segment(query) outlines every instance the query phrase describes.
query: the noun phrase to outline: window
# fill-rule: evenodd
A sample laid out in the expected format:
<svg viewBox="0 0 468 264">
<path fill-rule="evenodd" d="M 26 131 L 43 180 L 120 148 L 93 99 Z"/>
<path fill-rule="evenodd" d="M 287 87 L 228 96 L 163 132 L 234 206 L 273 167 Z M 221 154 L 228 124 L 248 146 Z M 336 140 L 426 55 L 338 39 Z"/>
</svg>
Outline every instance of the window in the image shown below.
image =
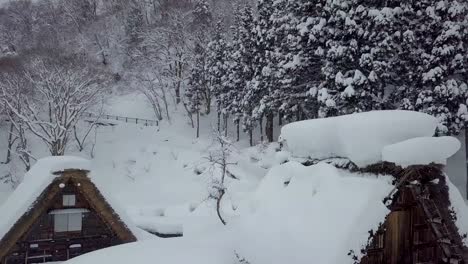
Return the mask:
<svg viewBox="0 0 468 264">
<path fill-rule="evenodd" d="M 68 207 L 77 205 L 76 204 L 76 196 L 72 194 L 73 195 L 63 195 L 63 206 L 67 206 Z"/>
<path fill-rule="evenodd" d="M 81 231 L 82 229 L 82 214 L 83 213 L 79 212 L 78 213 L 60 214 L 55 214 L 54 217 L 54 231 L 57 232 L 68 232 Z"/>
</svg>

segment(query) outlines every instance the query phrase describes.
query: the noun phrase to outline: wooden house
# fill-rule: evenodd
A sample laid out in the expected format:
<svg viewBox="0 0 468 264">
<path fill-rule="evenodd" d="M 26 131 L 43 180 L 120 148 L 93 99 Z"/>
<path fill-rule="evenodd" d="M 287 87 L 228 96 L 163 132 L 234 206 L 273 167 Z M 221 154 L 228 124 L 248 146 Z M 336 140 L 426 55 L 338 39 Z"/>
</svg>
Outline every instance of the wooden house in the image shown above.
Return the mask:
<svg viewBox="0 0 468 264">
<path fill-rule="evenodd" d="M 136 241 L 135 231 L 127 221 L 111 206 L 109 197 L 104 196 L 88 176 L 88 171 L 72 169 L 57 172 L 51 177 L 42 177 L 49 182 L 41 182 L 37 180 L 32 184 L 25 181 L 15 192 L 2 208 L 16 208 L 14 203 L 21 203 L 17 206 L 22 208 L 23 212 L 16 212 L 2 211 L 2 215 L 14 214 L 9 216 L 4 224 L 0 219 L 0 264 L 33 263 L 39 263 L 57 261 L 64 261 L 88 252 L 120 244 Z M 25 189 L 32 193 L 37 192 L 37 197 L 20 201 L 15 201 L 15 197 L 20 198 L 24 195 Z M 23 201 L 28 201 L 29 206 Z M 4 229 L 2 234 L 2 224 Z M 33 190 L 39 188 L 42 190 Z"/>
<path fill-rule="evenodd" d="M 395 177 L 395 188 L 386 201 L 391 212 L 386 218 L 380 229 L 375 232 L 370 232 L 371 236 L 367 248 L 363 250 L 366 255 L 361 259 L 360 264 L 429 264 L 446 263 L 455 264 L 468 263 L 468 249 L 463 241 L 467 234 L 461 234 L 456 225 L 456 215 L 452 208 L 449 197 L 449 188 L 444 174 L 440 165 L 411 166 L 404 169 L 389 163 L 383 163 L 364 169 L 368 172 L 391 174 Z"/>
</svg>

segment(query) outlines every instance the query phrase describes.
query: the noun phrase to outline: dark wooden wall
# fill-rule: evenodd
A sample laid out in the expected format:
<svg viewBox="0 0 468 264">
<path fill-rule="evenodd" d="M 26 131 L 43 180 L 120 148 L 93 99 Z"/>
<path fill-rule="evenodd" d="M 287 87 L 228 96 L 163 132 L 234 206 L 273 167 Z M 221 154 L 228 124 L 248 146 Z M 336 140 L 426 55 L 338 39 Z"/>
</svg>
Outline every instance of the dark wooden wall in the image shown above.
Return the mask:
<svg viewBox="0 0 468 264">
<path fill-rule="evenodd" d="M 439 263 L 438 260 L 442 259 L 442 253 L 437 245 L 436 240 L 426 220 L 426 216 L 415 198 L 413 193 L 409 188 L 405 187 L 400 190 L 395 201 L 392 206 L 392 211 L 388 216 L 383 226 L 383 230 L 379 230 L 372 240 L 367 251 L 367 255 L 361 260 L 361 264 L 404 264 L 427 263 Z"/>
<path fill-rule="evenodd" d="M 31 229 L 22 238 L 16 245 L 12 253 L 5 260 L 6 264 L 27 263 L 40 263 L 54 261 L 64 261 L 70 258 L 86 253 L 111 246 L 121 244 L 121 242 L 111 230 L 92 209 L 89 203 L 76 187 L 69 182 L 59 195 L 57 195 L 45 214 L 41 215 L 38 221 L 36 221 Z M 82 228 L 81 232 L 74 232 L 54 233 L 54 215 L 49 214 L 50 211 L 64 209 L 72 209 L 74 208 L 81 208 L 90 210 L 86 213 L 83 213 Z M 63 207 L 63 194 L 76 194 L 76 205 L 72 207 Z"/>
</svg>

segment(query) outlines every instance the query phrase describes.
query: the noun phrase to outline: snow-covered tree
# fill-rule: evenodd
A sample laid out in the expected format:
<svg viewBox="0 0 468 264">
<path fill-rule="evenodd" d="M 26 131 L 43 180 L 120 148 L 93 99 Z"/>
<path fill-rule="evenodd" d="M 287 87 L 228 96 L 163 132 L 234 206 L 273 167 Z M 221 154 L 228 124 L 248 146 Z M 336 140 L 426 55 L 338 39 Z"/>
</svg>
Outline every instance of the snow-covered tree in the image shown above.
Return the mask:
<svg viewBox="0 0 468 264">
<path fill-rule="evenodd" d="M 194 5 L 193 14 L 193 26 L 197 28 L 206 28 L 206 27 L 211 25 L 212 23 L 212 15 L 211 11 L 210 6 L 207 0 L 196 0 Z"/>
<path fill-rule="evenodd" d="M 241 115 L 242 113 L 242 122 L 244 131 L 249 131 L 250 135 L 255 125 L 256 119 L 253 114 L 254 106 L 259 103 L 260 98 L 256 92 L 256 84 L 253 79 L 255 72 L 255 57 L 258 51 L 256 45 L 254 32 L 255 20 L 253 13 L 252 7 L 248 5 L 244 5 L 236 15 L 236 39 L 234 40 L 232 61 L 237 61 L 237 72 L 233 72 L 234 78 L 233 83 L 237 84 L 233 92 L 233 96 L 229 98 L 233 103 L 231 106 L 231 111 L 234 115 L 234 120 L 239 127 Z"/>
<path fill-rule="evenodd" d="M 218 132 L 221 128 L 221 116 L 222 110 L 226 108 L 228 102 L 226 101 L 227 87 L 224 82 L 224 80 L 226 77 L 226 63 L 228 56 L 228 44 L 226 41 L 226 36 L 223 31 L 222 21 L 218 21 L 215 28 L 213 37 L 212 41 L 208 44 L 207 49 L 207 63 L 206 68 L 209 81 L 210 85 L 211 92 L 214 97 L 216 101 L 217 112 L 218 116 Z"/>
<path fill-rule="evenodd" d="M 319 99 L 322 103 L 322 109 L 321 114 L 327 116 L 332 115 L 347 114 L 357 112 L 368 111 L 376 108 L 373 101 L 374 95 L 373 90 L 374 84 L 371 83 L 368 77 L 371 73 L 365 71 L 361 65 L 362 59 L 365 59 L 368 53 L 371 52 L 372 46 L 367 45 L 367 36 L 373 33 L 366 31 L 369 23 L 372 23 L 372 19 L 368 16 L 371 6 L 364 6 L 358 1 L 340 1 L 328 1 L 324 9 L 330 14 L 324 29 L 328 33 L 325 52 L 324 53 L 324 67 L 322 68 L 323 78 Z"/>
<path fill-rule="evenodd" d="M 72 130 L 84 112 L 97 103 L 97 101 L 102 90 L 97 84 L 96 79 L 85 69 L 79 69 L 71 67 L 54 65 L 42 60 L 36 60 L 24 74 L 25 78 L 30 82 L 33 89 L 30 96 L 23 96 L 20 101 L 16 103 L 15 97 L 16 93 L 10 89 L 12 86 L 1 84 L 2 94 L 1 98 L 5 106 L 29 131 L 40 139 L 48 148 L 51 155 L 56 156 L 64 155 L 69 141 Z"/>
<path fill-rule="evenodd" d="M 399 81 L 396 85 L 395 104 L 401 108 L 422 111 L 438 117 L 440 122 L 438 134 L 456 134 L 464 127 L 468 117 L 466 109 L 468 94 L 466 74 L 467 70 L 467 40 L 466 35 L 468 31 L 467 25 L 468 5 L 463 1 L 426 1 L 406 2 L 399 4 L 402 11 L 400 15 L 401 30 L 397 38 L 401 44 L 398 58 L 393 65 L 398 71 Z"/>
<path fill-rule="evenodd" d="M 188 87 L 185 93 L 188 101 L 188 106 L 191 111 L 196 114 L 197 122 L 197 130 L 196 134 L 198 139 L 200 132 L 200 112 L 202 111 L 202 107 L 205 106 L 206 112 L 209 113 L 209 104 L 211 104 L 211 92 L 208 81 L 206 62 L 206 58 L 205 49 L 198 44 L 196 44 L 195 51 L 195 57 L 193 66 L 190 74 L 189 79 Z"/>
</svg>

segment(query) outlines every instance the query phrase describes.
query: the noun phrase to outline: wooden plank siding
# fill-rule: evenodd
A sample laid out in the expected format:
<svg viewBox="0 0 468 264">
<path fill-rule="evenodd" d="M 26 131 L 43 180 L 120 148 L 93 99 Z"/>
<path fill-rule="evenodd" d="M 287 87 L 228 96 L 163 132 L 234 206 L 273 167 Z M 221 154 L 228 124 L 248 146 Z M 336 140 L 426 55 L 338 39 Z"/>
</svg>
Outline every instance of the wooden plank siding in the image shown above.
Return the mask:
<svg viewBox="0 0 468 264">
<path fill-rule="evenodd" d="M 427 216 L 408 187 L 404 187 L 397 193 L 397 197 L 391 208 L 391 212 L 387 217 L 380 231 L 372 239 L 365 256 L 361 260 L 360 264 L 398 264 L 447 263 L 442 261 L 446 259 L 428 222 Z M 378 248 L 376 248 L 376 240 L 383 240 L 386 242 Z"/>
</svg>

